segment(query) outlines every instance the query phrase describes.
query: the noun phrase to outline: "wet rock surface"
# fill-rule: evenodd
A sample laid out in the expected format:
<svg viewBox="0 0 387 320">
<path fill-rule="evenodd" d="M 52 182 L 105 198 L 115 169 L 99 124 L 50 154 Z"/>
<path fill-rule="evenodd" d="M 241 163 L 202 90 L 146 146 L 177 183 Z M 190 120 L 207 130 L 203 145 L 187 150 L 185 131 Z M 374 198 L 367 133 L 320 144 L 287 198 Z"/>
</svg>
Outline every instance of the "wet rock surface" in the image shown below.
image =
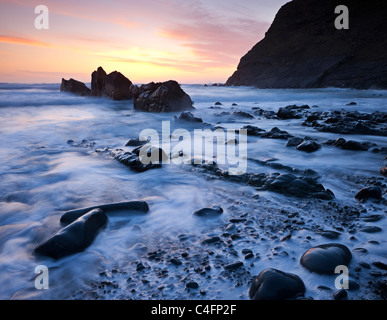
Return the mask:
<svg viewBox="0 0 387 320">
<path fill-rule="evenodd" d="M 344 245 L 336 243 L 331 243 L 329 244 L 323 244 L 312 248 L 307 251 L 303 255 L 300 260 L 301 265 L 313 272 L 325 274 L 332 274 L 335 272 L 335 268 L 340 265 L 348 266 L 352 258 L 352 255 L 349 249 Z"/>
<path fill-rule="evenodd" d="M 100 230 L 106 226 L 108 219 L 104 212 L 100 209 L 93 209 L 80 217 L 61 230 L 56 234 L 35 248 L 34 253 L 38 255 L 48 256 L 55 259 L 59 259 L 69 255 L 83 251 L 92 243 Z"/>
<path fill-rule="evenodd" d="M 284 272 L 276 269 L 265 269 L 255 278 L 250 288 L 249 293 L 249 297 L 253 300 L 278 300 L 291 299 L 304 294 L 305 292 L 305 286 L 301 278 L 296 275 L 289 273 Z"/>
<path fill-rule="evenodd" d="M 86 86 L 83 82 L 78 81 L 71 78 L 68 80 L 66 80 L 62 78 L 61 86 L 60 87 L 60 91 L 72 93 L 76 95 L 83 96 L 90 96 L 91 92 L 92 91 L 88 88 Z"/>
</svg>

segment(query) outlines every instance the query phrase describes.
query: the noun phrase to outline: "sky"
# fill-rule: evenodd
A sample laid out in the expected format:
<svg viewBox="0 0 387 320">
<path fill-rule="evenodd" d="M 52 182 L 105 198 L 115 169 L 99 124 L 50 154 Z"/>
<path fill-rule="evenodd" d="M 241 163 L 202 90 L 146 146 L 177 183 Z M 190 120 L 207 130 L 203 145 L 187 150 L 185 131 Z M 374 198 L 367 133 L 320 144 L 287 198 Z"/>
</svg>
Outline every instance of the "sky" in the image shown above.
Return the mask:
<svg viewBox="0 0 387 320">
<path fill-rule="evenodd" d="M 89 83 L 93 71 L 102 66 L 107 73 L 118 70 L 134 83 L 147 83 L 153 81 L 175 80 L 181 83 L 224 83 L 236 69 L 241 57 L 260 41 L 271 24 L 277 12 L 288 0 L 81 0 L 54 1 L 50 0 L 0 0 L 0 82 L 29 83 L 58 83 L 63 78 L 72 78 Z M 36 29 L 36 21 L 41 22 L 41 11 L 35 12 L 35 8 L 42 4 L 48 8 L 48 29 Z"/>
</svg>

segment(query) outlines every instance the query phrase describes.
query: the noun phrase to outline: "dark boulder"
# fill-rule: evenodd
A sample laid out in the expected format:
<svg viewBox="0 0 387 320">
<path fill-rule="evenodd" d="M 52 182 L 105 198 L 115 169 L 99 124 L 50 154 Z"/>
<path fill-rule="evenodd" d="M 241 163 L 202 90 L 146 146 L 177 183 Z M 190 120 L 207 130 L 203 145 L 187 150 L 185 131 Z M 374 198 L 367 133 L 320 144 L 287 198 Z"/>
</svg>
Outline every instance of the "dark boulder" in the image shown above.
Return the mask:
<svg viewBox="0 0 387 320">
<path fill-rule="evenodd" d="M 131 146 L 135 147 L 142 146 L 149 142 L 148 140 L 143 141 L 138 138 L 133 138 L 129 140 L 128 141 L 125 145 L 126 146 Z"/>
<path fill-rule="evenodd" d="M 176 81 L 171 80 L 161 83 L 151 83 L 140 87 L 138 96 L 134 99 L 134 109 L 149 112 L 173 112 L 189 110 L 193 109 L 193 103 L 189 95 L 184 92 Z"/>
<path fill-rule="evenodd" d="M 98 69 L 92 73 L 91 78 L 91 95 L 94 96 L 102 96 L 104 91 L 106 78 L 107 74 L 106 73 L 102 67 L 98 67 Z"/>
<path fill-rule="evenodd" d="M 298 296 L 304 295 L 305 291 L 305 286 L 301 278 L 294 274 L 288 273 L 275 269 L 270 268 L 262 271 L 253 281 L 249 290 L 249 295 L 250 299 L 255 300 L 282 300 L 295 298 Z"/>
<path fill-rule="evenodd" d="M 370 147 L 366 144 L 368 143 L 361 143 L 357 141 L 351 140 L 344 142 L 341 146 L 341 148 L 345 150 L 362 151 L 367 151 L 369 148 Z"/>
<path fill-rule="evenodd" d="M 203 123 L 203 120 L 201 118 L 197 117 L 194 116 L 191 112 L 187 111 L 183 112 L 182 112 L 178 118 L 175 115 L 175 121 L 193 122 L 196 123 Z"/>
<path fill-rule="evenodd" d="M 132 82 L 127 78 L 119 72 L 115 71 L 109 74 L 105 77 L 105 81 L 103 90 L 103 94 L 108 97 L 112 98 L 114 100 L 118 100 L 133 99 L 134 97 L 132 89 Z"/>
<path fill-rule="evenodd" d="M 234 116 L 240 117 L 243 118 L 254 119 L 254 116 L 246 112 L 242 111 L 235 111 L 231 114 Z"/>
<path fill-rule="evenodd" d="M 370 198 L 377 199 L 381 199 L 382 197 L 382 189 L 378 186 L 370 186 L 368 187 L 362 188 L 361 190 L 356 193 L 355 198 L 359 200 L 366 200 Z"/>
<path fill-rule="evenodd" d="M 75 80 L 71 78 L 68 80 L 66 80 L 62 78 L 61 86 L 60 87 L 60 91 L 65 92 L 67 92 L 81 96 L 90 96 L 91 92 L 91 90 L 82 82 Z"/>
<path fill-rule="evenodd" d="M 304 139 L 297 137 L 291 137 L 293 138 L 289 138 L 287 143 L 286 146 L 287 147 L 292 147 L 296 146 L 300 144 L 304 141 Z"/>
<path fill-rule="evenodd" d="M 133 170 L 137 172 L 144 172 L 148 170 L 157 168 L 161 168 L 161 164 L 159 163 L 154 163 L 147 161 L 141 160 L 138 154 L 129 152 L 119 151 L 113 151 L 112 154 L 115 160 L 116 160 Z M 143 147 L 138 147 L 141 148 Z"/>
<path fill-rule="evenodd" d="M 322 274 L 334 274 L 335 268 L 339 265 L 343 265 L 348 266 L 352 258 L 350 250 L 344 245 L 336 243 L 328 243 L 330 244 L 325 244 L 314 247 L 306 251 L 302 256 L 300 260 L 301 265 L 313 272 L 316 272 Z"/>
<path fill-rule="evenodd" d="M 277 116 L 278 118 L 283 120 L 290 119 L 297 119 L 301 118 L 301 114 L 297 113 L 296 111 L 301 109 L 305 109 L 304 106 L 299 106 L 301 107 L 295 106 L 288 106 L 284 108 L 282 106 L 277 112 Z M 306 107 L 310 108 L 307 106 L 306 106 Z"/>
<path fill-rule="evenodd" d="M 294 137 L 286 131 L 281 130 L 277 127 L 273 127 L 269 132 L 262 133 L 261 136 L 262 137 L 267 138 L 278 139 L 282 139 L 286 140 L 292 137 Z"/>
<path fill-rule="evenodd" d="M 244 130 L 246 130 L 247 134 L 247 135 L 252 136 L 261 136 L 263 132 L 265 132 L 266 131 L 262 129 L 255 126 L 249 125 L 247 125 L 242 128 Z"/>
<path fill-rule="evenodd" d="M 93 241 L 97 235 L 100 229 L 106 226 L 108 219 L 107 217 L 101 209 L 94 209 L 83 215 L 51 237 L 36 248 L 35 247 L 34 254 L 46 256 L 57 259 L 85 250 Z"/>
<path fill-rule="evenodd" d="M 203 208 L 194 212 L 193 215 L 203 217 L 214 217 L 218 216 L 223 213 L 223 209 L 221 207 L 217 206 L 213 206 L 209 207 Z"/>
<path fill-rule="evenodd" d="M 148 204 L 144 201 L 131 201 L 125 202 L 103 204 L 85 208 L 72 210 L 68 211 L 61 216 L 60 222 L 68 224 L 71 223 L 86 213 L 92 210 L 97 209 L 101 209 L 107 214 L 114 212 L 121 211 L 125 211 L 125 213 L 137 213 L 144 214 L 148 212 L 149 208 Z"/>
<path fill-rule="evenodd" d="M 305 140 L 307 141 L 304 141 L 298 145 L 297 145 L 296 149 L 301 151 L 310 152 L 314 152 L 320 149 L 321 147 L 321 145 L 314 141 L 310 140 Z"/>
</svg>

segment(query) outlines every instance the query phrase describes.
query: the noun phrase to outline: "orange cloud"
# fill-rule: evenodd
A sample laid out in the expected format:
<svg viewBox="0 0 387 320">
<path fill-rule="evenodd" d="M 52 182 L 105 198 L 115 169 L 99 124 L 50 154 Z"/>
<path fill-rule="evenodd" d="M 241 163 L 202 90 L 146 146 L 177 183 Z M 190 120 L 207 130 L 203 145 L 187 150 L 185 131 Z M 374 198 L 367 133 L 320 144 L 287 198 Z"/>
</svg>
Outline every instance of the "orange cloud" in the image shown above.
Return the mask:
<svg viewBox="0 0 387 320">
<path fill-rule="evenodd" d="M 51 45 L 47 43 L 39 41 L 32 39 L 17 37 L 2 35 L 0 35 L 0 42 L 7 43 L 22 45 L 36 46 L 43 47 L 50 47 Z"/>
</svg>

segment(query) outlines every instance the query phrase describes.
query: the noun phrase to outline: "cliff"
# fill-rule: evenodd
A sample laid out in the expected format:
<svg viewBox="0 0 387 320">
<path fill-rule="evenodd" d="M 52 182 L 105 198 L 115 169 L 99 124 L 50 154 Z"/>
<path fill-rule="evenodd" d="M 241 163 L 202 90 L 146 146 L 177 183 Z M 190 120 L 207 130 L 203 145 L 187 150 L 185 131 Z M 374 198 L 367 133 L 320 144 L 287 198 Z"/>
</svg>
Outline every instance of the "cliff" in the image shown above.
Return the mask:
<svg viewBox="0 0 387 320">
<path fill-rule="evenodd" d="M 387 2 L 383 0 L 357 1 L 341 0 L 294 0 L 281 7 L 263 40 L 256 44 L 246 55 L 242 57 L 235 73 L 227 80 L 226 85 L 233 86 L 253 86 L 261 88 L 305 88 L 328 87 L 345 87 L 362 89 L 375 88 L 387 88 Z M 336 29 L 334 21 L 340 15 L 334 13 L 337 5 L 346 5 L 349 10 L 349 29 Z"/>
</svg>

